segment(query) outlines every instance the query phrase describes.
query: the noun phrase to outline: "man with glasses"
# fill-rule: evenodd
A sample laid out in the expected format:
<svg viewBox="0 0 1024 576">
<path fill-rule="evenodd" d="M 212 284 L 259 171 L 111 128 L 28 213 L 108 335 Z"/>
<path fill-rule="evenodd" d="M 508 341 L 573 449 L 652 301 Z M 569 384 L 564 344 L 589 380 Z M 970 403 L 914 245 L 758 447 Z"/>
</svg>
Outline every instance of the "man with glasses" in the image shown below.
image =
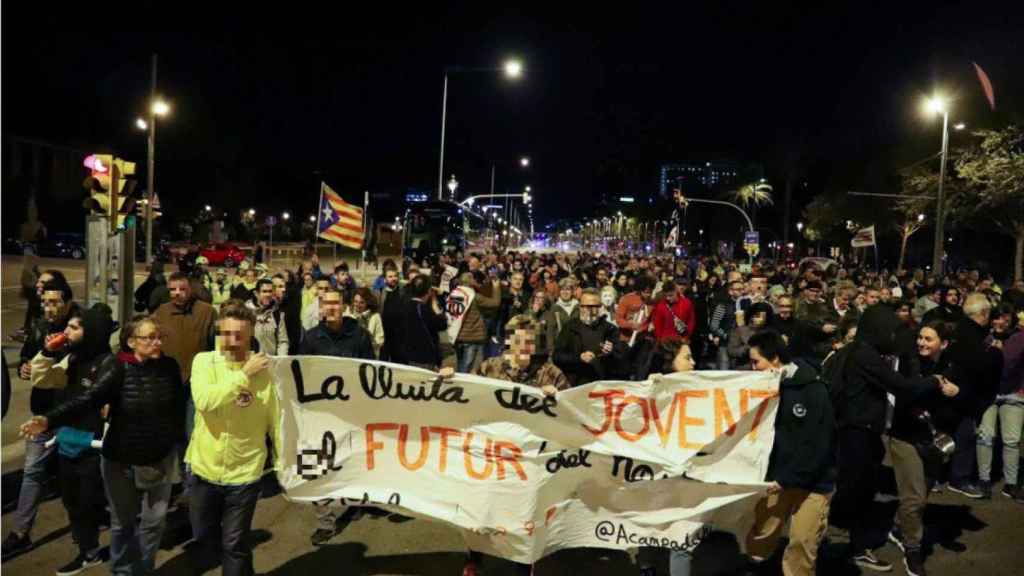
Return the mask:
<svg viewBox="0 0 1024 576">
<path fill-rule="evenodd" d="M 572 386 L 580 386 L 594 381 L 622 377 L 627 373 L 627 345 L 620 340 L 618 327 L 600 317 L 601 303 L 599 292 L 591 288 L 583 289 L 579 305 L 580 317 L 570 319 L 559 334 L 556 341 L 553 357 L 555 365 L 564 372 Z"/>
</svg>

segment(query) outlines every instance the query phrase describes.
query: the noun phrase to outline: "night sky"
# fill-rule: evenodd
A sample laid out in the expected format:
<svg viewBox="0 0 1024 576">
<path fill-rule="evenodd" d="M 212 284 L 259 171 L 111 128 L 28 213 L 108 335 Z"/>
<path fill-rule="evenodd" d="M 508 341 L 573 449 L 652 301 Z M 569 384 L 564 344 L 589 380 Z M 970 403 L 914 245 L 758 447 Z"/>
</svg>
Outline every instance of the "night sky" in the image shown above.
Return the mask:
<svg viewBox="0 0 1024 576">
<path fill-rule="evenodd" d="M 822 11 L 728 2 L 700 9 L 674 2 L 672 8 L 647 3 L 567 4 L 519 2 L 504 10 L 474 3 L 409 8 L 397 3 L 353 4 L 236 4 L 227 12 L 214 3 L 80 3 L 73 8 L 37 2 L 5 4 L 3 16 L 3 133 L 76 147 L 107 148 L 145 165 L 145 139 L 132 123 L 146 103 L 151 52 L 160 56 L 159 92 L 172 102 L 173 114 L 158 127 L 157 189 L 170 216 L 192 213 L 215 193 L 224 210 L 253 206 L 313 213 L 320 177 L 353 201 L 362 192 L 436 186 L 443 68 L 447 65 L 498 66 L 509 55 L 524 60 L 524 78 L 511 83 L 495 72 L 451 76 L 445 176 L 457 174 L 463 192 L 486 193 L 491 162 L 497 163 L 498 189 L 514 191 L 533 185 L 539 221 L 589 212 L 599 193 L 643 195 L 657 189 L 657 165 L 671 161 L 729 159 L 761 163 L 778 190 L 786 156 L 798 155 L 806 162 L 809 183 L 797 197 L 801 203 L 825 189 L 877 189 L 870 177 L 936 152 L 941 130 L 918 113 L 919 100 L 937 86 L 956 96 L 954 117 L 978 128 L 1021 118 L 1024 45 L 1020 14 L 995 3 L 854 4 Z M 995 84 L 998 112 L 989 112 L 970 63 L 982 64 Z M 516 166 L 520 154 L 534 161 L 527 174 Z"/>
</svg>

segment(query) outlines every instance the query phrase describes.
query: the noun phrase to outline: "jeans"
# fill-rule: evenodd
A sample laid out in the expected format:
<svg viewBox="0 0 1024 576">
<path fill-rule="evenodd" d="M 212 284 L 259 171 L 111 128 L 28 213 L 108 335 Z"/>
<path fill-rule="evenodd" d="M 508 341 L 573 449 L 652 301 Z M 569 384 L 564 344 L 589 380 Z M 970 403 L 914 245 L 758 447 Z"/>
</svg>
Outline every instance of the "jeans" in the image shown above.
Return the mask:
<svg viewBox="0 0 1024 576">
<path fill-rule="evenodd" d="M 185 461 L 185 456 L 194 426 L 195 416 L 195 405 L 190 390 L 190 386 L 186 386 L 186 393 L 185 430 L 185 440 L 184 445 L 179 446 L 179 453 L 181 456 L 181 460 L 180 464 L 182 473 L 183 497 L 187 497 L 190 493 L 190 489 L 193 482 L 193 477 L 190 466 Z"/>
<path fill-rule="evenodd" d="M 25 439 L 25 458 L 17 508 L 13 522 L 13 531 L 23 535 L 30 533 L 37 515 L 38 507 L 48 479 L 47 464 L 56 453 L 57 449 L 56 443 L 48 448 L 45 444 L 53 438 L 53 433 L 47 432 L 39 435 L 34 439 Z"/>
<path fill-rule="evenodd" d="M 985 411 L 978 430 L 977 445 L 977 459 L 980 479 L 987 482 L 991 480 L 994 439 L 996 435 L 997 422 L 1000 430 L 1003 448 L 1004 479 L 1008 485 L 1017 485 L 1019 478 L 1018 473 L 1022 432 L 1024 428 L 1024 396 L 1014 394 L 999 398 L 996 403 Z"/>
<path fill-rule="evenodd" d="M 487 359 L 501 355 L 504 349 L 503 327 L 498 318 L 489 320 L 485 319 L 485 323 L 487 338 L 484 351 L 483 359 Z"/>
<path fill-rule="evenodd" d="M 156 556 L 165 526 L 165 519 L 171 491 L 171 483 L 162 484 L 148 490 L 140 490 L 136 486 L 132 467 L 116 461 L 102 458 L 101 469 L 111 510 L 111 543 L 110 547 L 111 573 L 117 576 L 127 575 L 141 576 L 154 571 Z"/>
<path fill-rule="evenodd" d="M 212 484 L 199 476 L 195 476 L 192 488 L 190 513 L 194 539 L 202 560 L 208 561 L 216 557 L 219 547 L 222 564 L 223 576 L 250 576 L 254 573 L 252 553 L 246 540 L 260 493 L 259 482 L 231 486 Z"/>
<path fill-rule="evenodd" d="M 722 341 L 719 347 L 716 351 L 716 360 L 715 362 L 717 370 L 731 370 L 731 364 L 727 348 L 725 341 Z"/>
<path fill-rule="evenodd" d="M 691 562 L 692 558 L 691 553 L 684 551 L 672 551 L 669 556 L 670 564 L 670 576 L 690 576 L 691 572 Z"/>
<path fill-rule="evenodd" d="M 72 531 L 80 551 L 89 556 L 94 556 L 99 549 L 99 521 L 104 507 L 103 490 L 103 482 L 100 471 L 100 456 L 95 450 L 89 450 L 81 456 L 74 459 L 59 455 L 60 480 L 62 501 L 67 512 Z"/>
<path fill-rule="evenodd" d="M 838 496 L 844 510 L 851 521 L 850 530 L 850 546 L 856 555 L 871 548 L 869 521 L 876 491 L 877 474 L 884 456 L 884 448 L 879 434 L 865 428 L 847 427 L 839 430 L 839 476 L 840 488 Z"/>
<path fill-rule="evenodd" d="M 470 373 L 482 363 L 483 359 L 485 345 L 481 343 L 456 343 L 455 347 L 457 358 L 457 366 L 456 371 L 460 373 Z"/>
<path fill-rule="evenodd" d="M 950 483 L 954 485 L 966 484 L 971 482 L 976 462 L 976 424 L 973 418 L 963 418 L 954 433 L 956 447 L 951 459 L 950 478 Z"/>
</svg>

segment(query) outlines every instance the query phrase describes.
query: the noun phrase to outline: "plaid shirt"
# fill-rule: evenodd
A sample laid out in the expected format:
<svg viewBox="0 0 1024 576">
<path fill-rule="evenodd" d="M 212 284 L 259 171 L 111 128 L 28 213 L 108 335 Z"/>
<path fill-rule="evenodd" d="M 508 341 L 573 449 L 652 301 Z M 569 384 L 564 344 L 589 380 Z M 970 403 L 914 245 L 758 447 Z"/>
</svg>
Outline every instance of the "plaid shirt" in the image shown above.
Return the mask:
<svg viewBox="0 0 1024 576">
<path fill-rule="evenodd" d="M 540 388 L 551 385 L 560 390 L 569 388 L 569 383 L 563 372 L 549 360 L 538 366 L 532 365 L 526 369 L 518 369 L 502 357 L 494 357 L 484 361 L 477 370 L 477 375 L 530 386 Z"/>
</svg>

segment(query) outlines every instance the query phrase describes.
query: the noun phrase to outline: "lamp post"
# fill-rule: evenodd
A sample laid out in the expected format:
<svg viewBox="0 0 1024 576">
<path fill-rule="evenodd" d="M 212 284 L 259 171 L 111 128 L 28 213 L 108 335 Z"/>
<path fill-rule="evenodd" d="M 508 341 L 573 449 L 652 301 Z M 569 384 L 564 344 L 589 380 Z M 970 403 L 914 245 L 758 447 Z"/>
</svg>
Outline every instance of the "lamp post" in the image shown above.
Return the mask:
<svg viewBox="0 0 1024 576">
<path fill-rule="evenodd" d="M 441 136 L 437 194 L 438 200 L 443 200 L 443 194 L 444 184 L 443 180 L 447 106 L 448 86 L 448 78 L 450 73 L 463 72 L 492 72 L 501 70 L 508 79 L 518 79 L 522 74 L 522 62 L 516 59 L 508 59 L 501 68 L 490 67 L 484 68 L 446 67 L 444 71 L 442 105 Z"/>
<path fill-rule="evenodd" d="M 944 178 L 946 169 L 948 150 L 949 128 L 948 123 L 949 117 L 947 100 L 941 96 L 934 96 L 925 101 L 926 111 L 932 114 L 941 114 L 943 118 L 942 141 L 939 180 L 936 201 L 936 221 L 932 268 L 935 274 L 939 275 L 942 271 L 944 248 Z"/>
</svg>

